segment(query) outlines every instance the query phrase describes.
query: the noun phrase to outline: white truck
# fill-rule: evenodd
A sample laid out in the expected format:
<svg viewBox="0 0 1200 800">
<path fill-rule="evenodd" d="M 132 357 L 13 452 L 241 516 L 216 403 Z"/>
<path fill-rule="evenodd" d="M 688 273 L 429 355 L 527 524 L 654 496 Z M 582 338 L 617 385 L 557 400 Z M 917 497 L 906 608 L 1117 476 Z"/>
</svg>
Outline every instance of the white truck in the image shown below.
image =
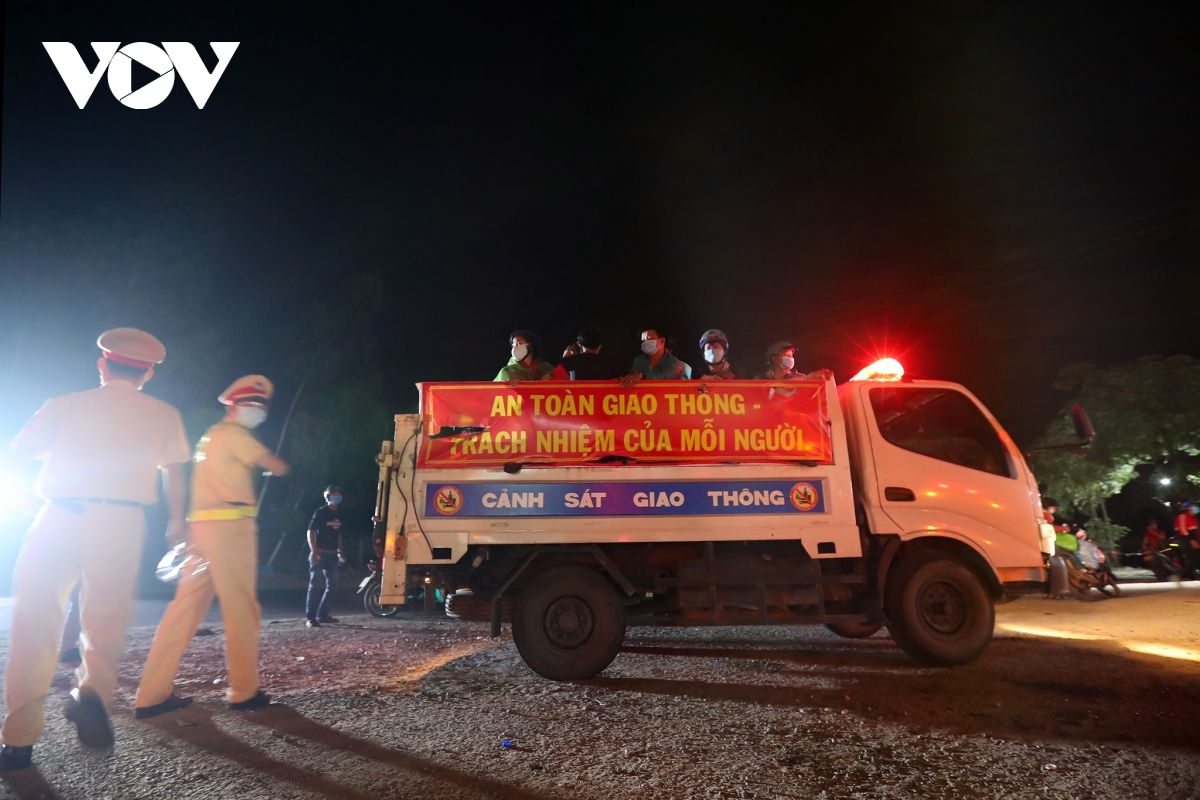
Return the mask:
<svg viewBox="0 0 1200 800">
<path fill-rule="evenodd" d="M 401 605 L 416 583 L 445 591 L 447 614 L 470 619 L 491 619 L 493 636 L 510 620 L 513 639 L 526 665 L 550 680 L 586 679 L 603 671 L 620 651 L 627 625 L 705 625 L 822 624 L 845 637 L 867 637 L 886 625 L 895 643 L 922 664 L 955 665 L 974 660 L 994 633 L 994 603 L 1043 588 L 1054 533 L 1044 523 L 1037 484 L 1019 449 L 984 406 L 963 387 L 949 382 L 905 379 L 893 361 L 837 386 L 831 373 L 800 381 L 644 381 L 629 389 L 612 382 L 420 384 L 421 413 L 395 417 L 395 436 L 380 452 L 375 539 L 384 552 L 381 603 Z"/>
</svg>

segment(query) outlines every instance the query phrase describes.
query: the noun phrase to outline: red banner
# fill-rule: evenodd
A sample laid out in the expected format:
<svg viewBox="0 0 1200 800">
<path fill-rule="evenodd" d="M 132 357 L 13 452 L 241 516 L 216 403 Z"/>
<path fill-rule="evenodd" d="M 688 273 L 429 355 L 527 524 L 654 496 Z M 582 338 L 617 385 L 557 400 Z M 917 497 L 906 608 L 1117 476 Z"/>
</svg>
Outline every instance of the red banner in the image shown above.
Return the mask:
<svg viewBox="0 0 1200 800">
<path fill-rule="evenodd" d="M 824 384 L 821 380 L 787 381 L 642 381 L 630 389 L 611 382 L 526 382 L 513 387 L 505 383 L 418 383 L 423 429 L 418 465 L 424 467 L 454 467 L 514 463 L 592 464 L 624 459 L 634 462 L 736 462 L 803 461 L 833 463 Z"/>
</svg>

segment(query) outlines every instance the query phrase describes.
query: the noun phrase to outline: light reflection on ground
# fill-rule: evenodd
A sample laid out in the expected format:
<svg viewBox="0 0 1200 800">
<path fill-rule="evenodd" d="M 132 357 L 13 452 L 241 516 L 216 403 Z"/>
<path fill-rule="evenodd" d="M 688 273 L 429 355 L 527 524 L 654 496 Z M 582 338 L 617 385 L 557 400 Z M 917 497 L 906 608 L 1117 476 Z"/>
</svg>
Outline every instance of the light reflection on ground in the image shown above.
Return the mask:
<svg viewBox="0 0 1200 800">
<path fill-rule="evenodd" d="M 1121 597 L 1103 598 L 1094 592 L 1085 598 L 1075 596 L 1061 600 L 1025 598 L 997 608 L 996 634 L 1110 643 L 1127 651 L 1180 661 L 1200 662 L 1200 583 L 1193 582 L 1121 583 Z"/>
</svg>

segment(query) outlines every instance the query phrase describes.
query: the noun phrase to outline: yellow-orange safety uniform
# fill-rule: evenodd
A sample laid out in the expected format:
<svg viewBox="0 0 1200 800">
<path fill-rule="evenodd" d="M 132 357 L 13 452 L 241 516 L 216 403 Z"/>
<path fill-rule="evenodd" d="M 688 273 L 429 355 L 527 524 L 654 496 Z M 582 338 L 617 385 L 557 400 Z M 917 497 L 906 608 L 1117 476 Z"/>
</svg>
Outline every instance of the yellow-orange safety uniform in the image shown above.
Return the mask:
<svg viewBox="0 0 1200 800">
<path fill-rule="evenodd" d="M 113 380 L 98 388 L 51 399 L 32 418 L 11 443 L 14 451 L 42 456 L 44 462 L 37 486 L 39 495 L 46 500 L 27 533 L 14 573 L 12 624 L 5 680 L 6 715 L 0 737 L 7 746 L 33 745 L 44 725 L 44 704 L 56 665 L 67 600 L 76 583 L 80 581 L 81 663 L 76 672 L 78 688 L 93 690 L 109 710 L 116 681 L 118 663 L 126 643 L 125 625 L 131 614 L 132 596 L 146 525 L 144 507 L 157 504 L 159 469 L 188 461 L 187 438 L 177 409 L 140 391 L 132 382 Z"/>
<path fill-rule="evenodd" d="M 159 624 L 134 701 L 138 708 L 159 704 L 169 698 L 181 658 L 216 596 L 224 623 L 228 684 L 225 695 L 232 704 L 251 699 L 259 690 L 258 651 L 261 611 L 256 595 L 257 555 L 257 531 L 253 473 L 271 453 L 246 428 L 228 418 L 210 427 L 195 449 L 188 520 L 188 562 L 182 570 L 176 593 Z"/>
</svg>

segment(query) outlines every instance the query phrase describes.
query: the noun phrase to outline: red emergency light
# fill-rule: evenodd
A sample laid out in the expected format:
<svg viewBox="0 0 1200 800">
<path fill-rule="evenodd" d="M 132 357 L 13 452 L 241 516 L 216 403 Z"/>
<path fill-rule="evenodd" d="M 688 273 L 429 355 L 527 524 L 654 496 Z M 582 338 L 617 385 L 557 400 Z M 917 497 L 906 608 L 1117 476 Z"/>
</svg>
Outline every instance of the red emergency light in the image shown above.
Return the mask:
<svg viewBox="0 0 1200 800">
<path fill-rule="evenodd" d="M 878 360 L 865 367 L 849 380 L 856 381 L 898 381 L 904 376 L 904 367 L 894 358 L 887 357 Z"/>
</svg>

